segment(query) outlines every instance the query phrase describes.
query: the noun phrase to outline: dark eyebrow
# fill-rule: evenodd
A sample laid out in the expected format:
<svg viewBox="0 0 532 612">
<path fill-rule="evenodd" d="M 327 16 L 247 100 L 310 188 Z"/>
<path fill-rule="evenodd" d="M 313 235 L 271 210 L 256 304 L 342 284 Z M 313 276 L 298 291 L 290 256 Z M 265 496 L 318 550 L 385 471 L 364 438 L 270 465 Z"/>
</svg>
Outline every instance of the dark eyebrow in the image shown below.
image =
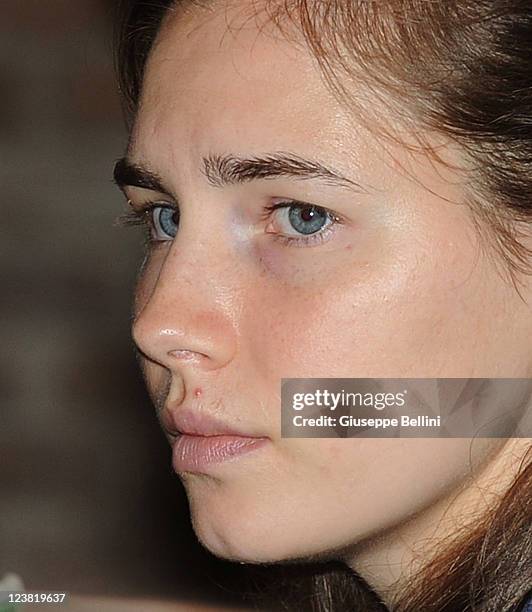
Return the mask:
<svg viewBox="0 0 532 612">
<path fill-rule="evenodd" d="M 279 152 L 260 157 L 242 158 L 230 155 L 219 155 L 213 154 L 203 158 L 203 172 L 211 185 L 218 187 L 246 182 L 259 179 L 272 179 L 285 177 L 304 180 L 313 179 L 318 179 L 330 185 L 345 187 L 361 192 L 366 191 L 361 185 L 319 162 L 305 159 L 297 155 L 283 152 Z"/>
<path fill-rule="evenodd" d="M 347 188 L 360 193 L 367 192 L 361 185 L 319 162 L 306 159 L 294 154 L 279 152 L 260 157 L 241 158 L 231 155 L 219 155 L 213 154 L 203 158 L 203 167 L 202 171 L 211 185 L 217 187 L 245 183 L 253 180 L 281 178 L 285 177 L 303 180 L 318 179 L 329 185 Z M 115 165 L 113 175 L 114 180 L 118 187 L 122 189 L 126 186 L 133 186 L 152 190 L 164 193 L 170 193 L 163 181 L 157 174 L 129 161 L 126 156 L 118 160 Z"/>
<path fill-rule="evenodd" d="M 139 187 L 164 193 L 169 193 L 169 190 L 164 186 L 164 182 L 157 174 L 129 161 L 126 157 L 118 160 L 115 165 L 113 173 L 113 179 L 117 186 L 122 189 L 126 186 L 132 186 Z"/>
</svg>

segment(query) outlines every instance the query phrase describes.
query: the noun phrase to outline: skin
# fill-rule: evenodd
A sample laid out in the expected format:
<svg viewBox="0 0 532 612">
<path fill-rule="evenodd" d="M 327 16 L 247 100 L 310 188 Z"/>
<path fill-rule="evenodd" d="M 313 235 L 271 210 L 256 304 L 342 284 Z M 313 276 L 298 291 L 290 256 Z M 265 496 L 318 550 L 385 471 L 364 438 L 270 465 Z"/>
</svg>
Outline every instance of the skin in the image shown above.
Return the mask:
<svg viewBox="0 0 532 612">
<path fill-rule="evenodd" d="M 525 282 L 520 295 L 503 278 L 475 228 L 465 199 L 464 175 L 436 163 L 425 151 L 414 152 L 371 129 L 370 114 L 400 132 L 396 119 L 364 90 L 358 91 L 360 105 L 369 109 L 362 122 L 330 94 L 309 51 L 256 20 L 245 17 L 242 3 L 170 15 L 163 25 L 147 66 L 142 99 L 128 154 L 131 161 L 158 174 L 167 186 L 164 193 L 126 185 L 125 193 L 137 211 L 147 203 L 163 201 L 181 208 L 177 238 L 153 243 L 141 275 L 136 296 L 133 335 L 140 350 L 148 388 L 162 412 L 189 408 L 215 415 L 249 435 L 268 437 L 268 445 L 252 453 L 196 472 L 179 473 L 189 497 L 193 526 L 201 542 L 216 555 L 248 563 L 325 558 L 344 560 L 390 600 L 421 555 L 459 523 L 486 509 L 492 497 L 478 493 L 480 483 L 495 494 L 506 487 L 529 441 L 446 439 L 297 439 L 280 437 L 280 378 L 289 377 L 528 377 L 532 375 L 530 284 Z M 284 150 L 331 166 L 363 188 L 357 191 L 311 179 L 278 178 L 222 187 L 211 186 L 202 172 L 202 158 L 210 154 L 261 156 Z M 330 209 L 344 220 L 322 243 L 287 245 L 275 236 L 295 233 L 277 212 L 264 219 L 264 206 L 282 199 L 296 199 Z M 454 166 L 465 166 L 460 151 L 445 142 L 441 151 Z"/>
</svg>

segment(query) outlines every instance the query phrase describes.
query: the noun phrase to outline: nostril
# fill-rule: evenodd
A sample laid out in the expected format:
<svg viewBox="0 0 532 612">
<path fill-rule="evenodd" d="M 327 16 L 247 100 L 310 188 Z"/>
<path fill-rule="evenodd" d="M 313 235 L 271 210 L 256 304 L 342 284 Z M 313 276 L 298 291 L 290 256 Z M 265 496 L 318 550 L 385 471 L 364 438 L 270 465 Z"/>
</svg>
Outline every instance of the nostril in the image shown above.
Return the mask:
<svg viewBox="0 0 532 612">
<path fill-rule="evenodd" d="M 188 350 L 183 349 L 181 350 L 175 350 L 169 351 L 169 355 L 176 358 L 180 360 L 188 361 L 193 360 L 197 360 L 203 355 L 200 353 Z"/>
<path fill-rule="evenodd" d="M 160 335 L 163 336 L 181 336 L 184 334 L 183 333 L 171 328 L 160 329 Z"/>
</svg>

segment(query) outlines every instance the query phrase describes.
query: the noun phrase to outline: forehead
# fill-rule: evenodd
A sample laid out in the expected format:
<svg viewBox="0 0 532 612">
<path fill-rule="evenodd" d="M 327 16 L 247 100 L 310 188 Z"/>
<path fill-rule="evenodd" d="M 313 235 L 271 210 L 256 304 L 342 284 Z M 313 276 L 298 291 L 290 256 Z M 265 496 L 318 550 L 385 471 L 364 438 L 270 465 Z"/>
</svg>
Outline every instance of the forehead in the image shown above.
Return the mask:
<svg viewBox="0 0 532 612">
<path fill-rule="evenodd" d="M 253 12 L 257 3 L 238 0 L 230 3 L 216 2 L 209 9 L 194 7 L 168 12 L 147 63 L 140 106 L 130 142 L 130 158 L 177 182 L 197 174 L 203 157 L 210 154 L 259 155 L 286 150 L 331 165 L 344 175 L 356 174 L 355 180 L 370 187 L 396 185 L 398 180 L 410 183 L 409 175 L 416 174 L 420 184 L 430 182 L 435 189 L 436 183 L 446 183 L 448 171 L 435 170 L 434 161 L 422 150 L 415 154 L 420 123 L 416 121 L 414 133 L 360 81 L 349 89 L 355 103 L 351 108 L 337 100 L 325 82 L 322 71 L 302 35 L 295 27 L 284 24 L 282 33 L 264 12 Z M 456 151 L 444 152 L 440 134 L 432 134 L 425 142 L 435 141 L 443 158 L 449 155 L 456 168 L 459 156 Z M 387 139 L 380 130 L 382 126 L 395 136 Z"/>
<path fill-rule="evenodd" d="M 263 15 L 251 13 L 247 2 L 228 5 L 220 4 L 213 10 L 196 9 L 170 13 L 164 23 L 147 64 L 140 107 L 132 138 L 137 154 L 144 156 L 156 143 L 159 150 L 172 142 L 187 142 L 187 146 L 204 150 L 223 137 L 223 147 L 241 149 L 243 139 L 257 148 L 267 150 L 300 145 L 303 138 L 310 148 L 314 143 L 323 146 L 325 139 L 332 147 L 353 121 L 336 101 L 323 82 L 316 60 L 296 33 L 289 39 Z"/>
<path fill-rule="evenodd" d="M 195 8 L 169 12 L 160 30 L 147 64 L 144 91 L 149 95 L 166 92 L 171 84 L 180 90 L 193 89 L 215 92 L 225 100 L 230 100 L 235 104 L 233 84 L 243 87 L 270 85 L 272 81 L 279 80 L 279 72 L 286 74 L 288 66 L 292 67 L 291 73 L 303 71 L 302 80 L 314 69 L 310 55 L 304 52 L 304 46 L 293 41 L 289 42 L 263 14 L 251 12 L 248 2 L 227 4 L 217 1 L 210 10 Z M 284 89 L 290 89 L 290 83 L 284 83 Z"/>
</svg>

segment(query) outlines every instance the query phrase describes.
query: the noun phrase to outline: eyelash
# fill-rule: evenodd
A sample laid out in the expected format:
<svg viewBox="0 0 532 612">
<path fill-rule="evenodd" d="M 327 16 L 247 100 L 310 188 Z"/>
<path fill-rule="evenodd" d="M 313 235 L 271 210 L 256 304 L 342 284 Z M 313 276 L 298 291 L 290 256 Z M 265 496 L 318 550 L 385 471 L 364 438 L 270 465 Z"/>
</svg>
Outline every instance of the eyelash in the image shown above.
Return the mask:
<svg viewBox="0 0 532 612">
<path fill-rule="evenodd" d="M 339 225 L 343 223 L 342 219 L 334 212 L 324 207 L 318 206 L 314 207 L 324 212 L 328 217 L 330 222 L 325 228 L 307 236 L 290 236 L 269 232 L 274 240 L 288 246 L 305 246 L 321 244 L 335 231 L 335 226 Z M 157 240 L 152 238 L 153 226 L 153 209 L 161 207 L 173 208 L 165 202 L 152 202 L 144 205 L 140 210 L 132 209 L 117 218 L 117 224 L 121 226 L 143 226 L 146 231 L 146 241 L 149 245 L 151 243 L 166 242 L 163 240 Z M 263 207 L 263 212 L 260 217 L 261 222 L 266 222 L 272 215 L 275 210 L 285 208 L 289 208 L 294 206 L 305 207 L 313 206 L 305 202 L 294 200 L 286 200 L 281 202 Z"/>
<path fill-rule="evenodd" d="M 163 202 L 154 202 L 143 205 L 141 209 L 130 209 L 126 212 L 122 214 L 117 218 L 115 223 L 120 227 L 126 227 L 141 226 L 145 231 L 145 241 L 146 245 L 164 241 L 154 240 L 152 236 L 153 229 L 153 209 L 160 207 L 169 207 L 167 203 Z M 128 203 L 131 207 L 131 201 L 128 200 Z"/>
</svg>

